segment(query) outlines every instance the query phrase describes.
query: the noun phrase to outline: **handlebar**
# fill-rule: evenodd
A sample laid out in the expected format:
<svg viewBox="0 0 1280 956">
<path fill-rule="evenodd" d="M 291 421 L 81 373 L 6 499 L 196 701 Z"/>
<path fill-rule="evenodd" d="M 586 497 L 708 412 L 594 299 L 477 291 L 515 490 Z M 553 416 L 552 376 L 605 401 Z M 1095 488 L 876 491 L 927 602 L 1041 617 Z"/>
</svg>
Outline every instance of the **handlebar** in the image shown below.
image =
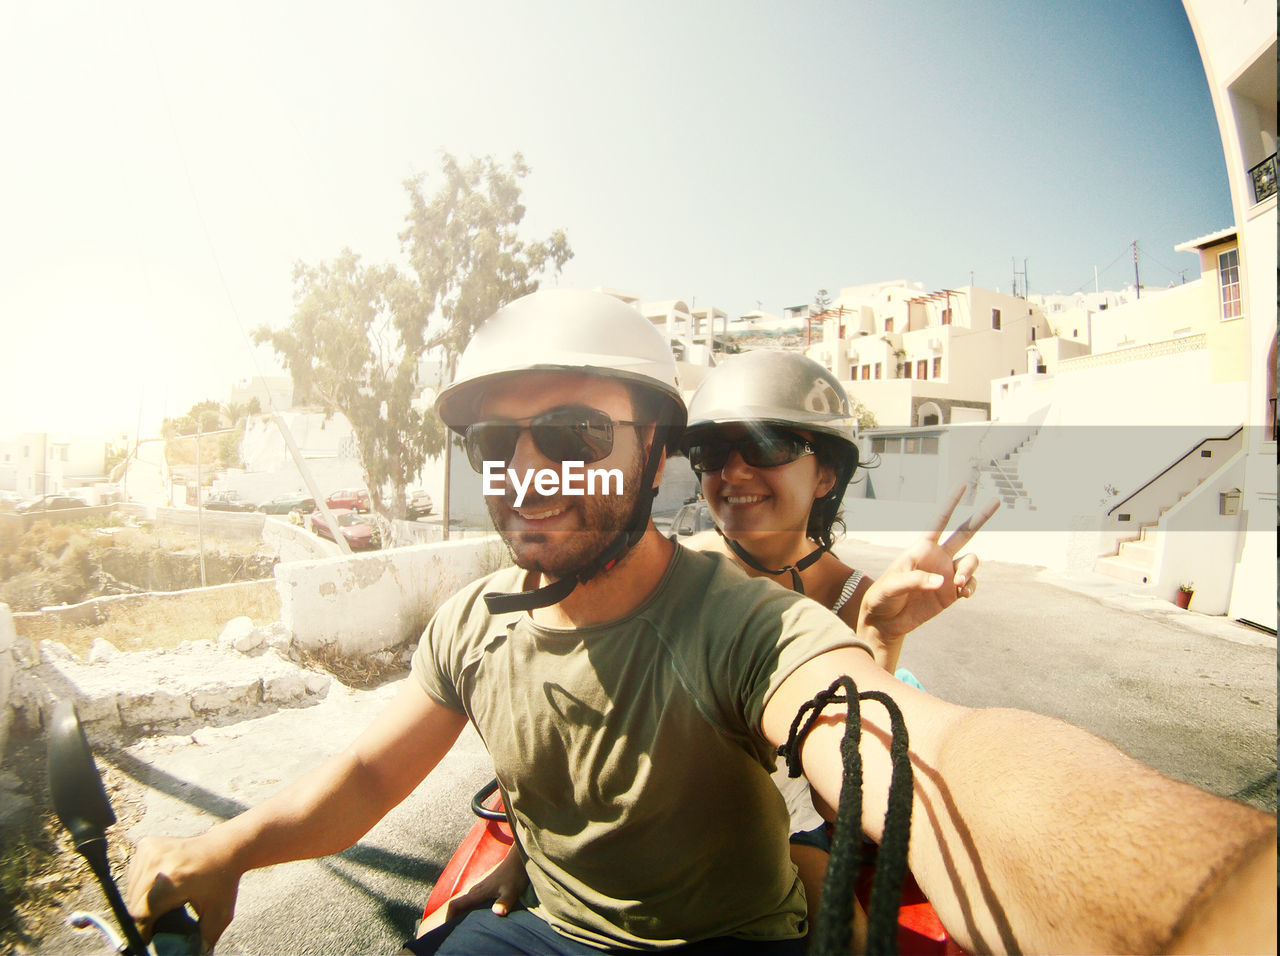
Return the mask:
<svg viewBox="0 0 1280 956">
<path fill-rule="evenodd" d="M 479 790 L 473 797 L 471 803 L 472 812 L 478 817 L 486 820 L 503 821 L 509 821 L 505 810 L 490 810 L 482 803 L 498 790 L 499 783 L 495 778 Z"/>
</svg>

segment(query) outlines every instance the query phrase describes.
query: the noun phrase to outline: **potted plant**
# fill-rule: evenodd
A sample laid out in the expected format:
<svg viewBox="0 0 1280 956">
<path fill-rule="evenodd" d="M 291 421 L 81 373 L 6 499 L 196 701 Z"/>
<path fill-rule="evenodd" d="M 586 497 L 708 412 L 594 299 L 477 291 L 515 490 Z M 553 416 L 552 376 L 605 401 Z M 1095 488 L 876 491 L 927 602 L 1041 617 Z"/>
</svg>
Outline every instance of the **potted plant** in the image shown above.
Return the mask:
<svg viewBox="0 0 1280 956">
<path fill-rule="evenodd" d="M 1194 593 L 1194 582 L 1188 582 L 1179 585 L 1175 600 L 1176 606 L 1183 609 L 1187 609 Z"/>
</svg>

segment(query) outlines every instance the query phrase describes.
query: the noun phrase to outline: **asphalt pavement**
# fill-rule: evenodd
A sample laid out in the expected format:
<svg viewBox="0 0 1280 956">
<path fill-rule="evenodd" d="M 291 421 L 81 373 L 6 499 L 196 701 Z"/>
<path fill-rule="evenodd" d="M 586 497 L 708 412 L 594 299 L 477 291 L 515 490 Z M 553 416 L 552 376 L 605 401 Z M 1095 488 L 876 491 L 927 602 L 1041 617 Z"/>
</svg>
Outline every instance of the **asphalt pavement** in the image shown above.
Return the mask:
<svg viewBox="0 0 1280 956">
<path fill-rule="evenodd" d="M 1168 775 L 1270 810 L 1276 809 L 1276 637 L 1220 618 L 1207 617 L 1134 593 L 1126 585 L 1090 574 L 1067 576 L 1019 565 L 983 563 L 978 594 L 912 634 L 900 660 L 936 695 L 968 705 L 1018 707 L 1062 718 L 1098 734 Z M 242 882 L 236 919 L 218 947 L 219 953 L 392 953 L 410 932 L 435 878 L 472 821 L 468 805 L 472 794 L 492 776 L 487 754 L 469 729 L 439 768 L 355 847 L 334 857 L 288 864 L 248 874 Z M 146 809 L 129 836 L 193 834 L 265 798 L 351 740 L 397 690 L 394 683 L 372 691 L 333 690 L 324 702 L 188 736 L 144 739 L 111 759 L 136 782 Z M 884 569 L 896 552 L 849 541 L 839 548 L 844 558 L 874 574 Z M 43 952 L 102 952 L 96 940 L 67 932 L 41 942 Z M 105 908 L 89 896 L 86 906 Z"/>
</svg>

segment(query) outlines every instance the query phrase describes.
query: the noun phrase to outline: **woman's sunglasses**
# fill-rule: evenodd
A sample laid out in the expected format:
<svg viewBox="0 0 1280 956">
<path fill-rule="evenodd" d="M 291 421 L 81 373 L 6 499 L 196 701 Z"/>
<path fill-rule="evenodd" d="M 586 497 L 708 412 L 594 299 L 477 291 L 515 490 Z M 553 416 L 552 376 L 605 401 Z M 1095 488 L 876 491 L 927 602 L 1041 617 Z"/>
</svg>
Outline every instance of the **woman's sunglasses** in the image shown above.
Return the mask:
<svg viewBox="0 0 1280 956">
<path fill-rule="evenodd" d="M 746 465 L 755 468 L 770 468 L 790 463 L 814 452 L 814 448 L 806 439 L 792 432 L 768 428 L 755 430 L 736 438 L 721 438 L 711 437 L 695 442 L 688 447 L 687 455 L 694 470 L 700 475 L 709 471 L 718 471 L 724 468 L 732 453 L 736 450 Z"/>
<path fill-rule="evenodd" d="M 514 454 L 521 432 L 528 430 L 537 450 L 550 461 L 561 463 L 570 461 L 588 463 L 602 460 L 612 452 L 614 440 L 614 425 L 646 425 L 642 422 L 615 420 L 601 410 L 579 406 L 563 406 L 524 420 L 496 420 L 474 423 L 466 428 L 464 438 L 469 462 L 475 471 L 482 473 L 485 461 L 498 461 L 508 466 Z"/>
</svg>

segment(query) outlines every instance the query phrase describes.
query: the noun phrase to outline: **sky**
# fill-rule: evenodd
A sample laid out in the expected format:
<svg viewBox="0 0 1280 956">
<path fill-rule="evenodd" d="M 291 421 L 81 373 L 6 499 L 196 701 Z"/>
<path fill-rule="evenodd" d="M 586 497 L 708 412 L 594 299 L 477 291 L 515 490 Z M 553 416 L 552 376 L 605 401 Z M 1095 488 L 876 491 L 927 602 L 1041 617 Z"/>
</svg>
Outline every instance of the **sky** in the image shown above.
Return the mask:
<svg viewBox="0 0 1280 956">
<path fill-rule="evenodd" d="M 533 240 L 563 227 L 575 254 L 557 283 L 625 290 L 648 300 L 681 298 L 737 315 L 811 302 L 818 290 L 903 278 L 933 289 L 969 284 L 1008 291 L 1016 263 L 1033 293 L 1093 289 L 1095 266 L 1104 289 L 1133 283 L 1130 241 L 1138 241 L 1143 285 L 1163 286 L 1198 276 L 1197 258 L 1172 246 L 1232 224 L 1223 154 L 1202 65 L 1182 5 L 1174 0 L 966 0 L 642 3 L 598 2 L 105 4 L 72 0 L 58 4 L 8 3 L 0 11 L 0 442 L 26 431 L 145 437 L 201 399 L 225 400 L 238 379 L 283 373 L 269 348 L 251 345 L 253 328 L 286 325 L 292 313 L 294 263 L 318 264 L 351 247 L 370 263 L 400 262 L 407 178 L 423 174 L 428 195 L 438 183 L 441 154 L 526 159 L 524 236 Z"/>
</svg>

